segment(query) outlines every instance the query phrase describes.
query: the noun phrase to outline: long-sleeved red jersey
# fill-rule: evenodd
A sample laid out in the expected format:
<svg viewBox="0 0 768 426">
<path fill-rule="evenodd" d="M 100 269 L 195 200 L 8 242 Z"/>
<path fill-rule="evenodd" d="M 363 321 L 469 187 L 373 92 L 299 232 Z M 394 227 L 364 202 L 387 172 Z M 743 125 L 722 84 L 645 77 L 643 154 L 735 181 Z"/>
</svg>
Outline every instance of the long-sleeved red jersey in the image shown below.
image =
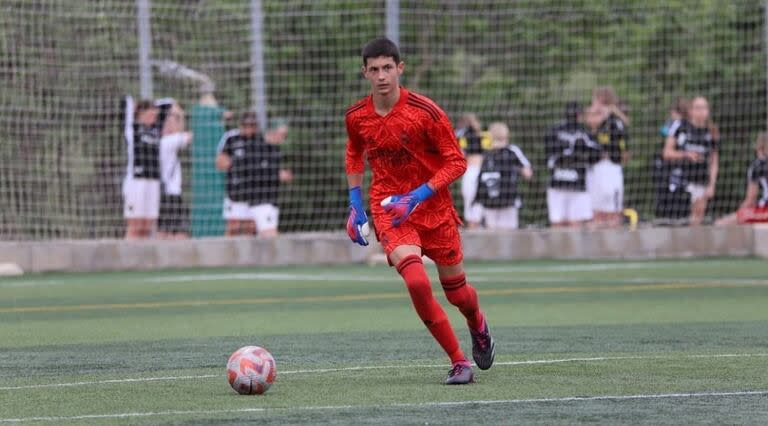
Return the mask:
<svg viewBox="0 0 768 426">
<path fill-rule="evenodd" d="M 384 117 L 376 113 L 371 95 L 362 99 L 347 110 L 346 125 L 349 138 L 346 149 L 346 174 L 359 174 L 365 171 L 364 156 L 370 165 L 373 176 L 369 192 L 373 217 L 377 227 L 390 226 L 389 217 L 385 215 L 380 203 L 387 196 L 407 193 L 428 181 L 437 193 L 419 206 L 407 220 L 420 228 L 432 229 L 447 221 L 460 222 L 447 186 L 466 171 L 466 161 L 456 139 L 450 122 L 443 110 L 430 99 L 400 87 L 400 98 L 392 110 Z"/>
</svg>

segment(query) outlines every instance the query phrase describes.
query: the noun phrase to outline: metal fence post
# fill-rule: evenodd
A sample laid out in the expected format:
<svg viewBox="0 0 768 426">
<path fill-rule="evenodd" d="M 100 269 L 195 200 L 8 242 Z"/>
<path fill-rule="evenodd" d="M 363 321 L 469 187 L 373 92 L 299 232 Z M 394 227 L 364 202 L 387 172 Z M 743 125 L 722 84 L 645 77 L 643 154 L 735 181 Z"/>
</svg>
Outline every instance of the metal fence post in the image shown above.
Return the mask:
<svg viewBox="0 0 768 426">
<path fill-rule="evenodd" d="M 386 0 L 386 36 L 395 43 L 399 46 L 399 0 Z"/>
<path fill-rule="evenodd" d="M 267 127 L 267 108 L 265 78 L 264 63 L 263 32 L 263 12 L 261 0 L 251 0 L 251 31 L 252 35 L 251 54 L 251 84 L 253 108 L 255 109 L 260 125 L 264 131 Z"/>
<path fill-rule="evenodd" d="M 141 98 L 152 98 L 153 94 L 153 86 L 151 65 L 150 61 L 151 49 L 151 34 L 150 19 L 151 9 L 150 0 L 137 0 L 138 39 L 139 44 L 138 48 L 139 60 L 140 92 Z"/>
</svg>

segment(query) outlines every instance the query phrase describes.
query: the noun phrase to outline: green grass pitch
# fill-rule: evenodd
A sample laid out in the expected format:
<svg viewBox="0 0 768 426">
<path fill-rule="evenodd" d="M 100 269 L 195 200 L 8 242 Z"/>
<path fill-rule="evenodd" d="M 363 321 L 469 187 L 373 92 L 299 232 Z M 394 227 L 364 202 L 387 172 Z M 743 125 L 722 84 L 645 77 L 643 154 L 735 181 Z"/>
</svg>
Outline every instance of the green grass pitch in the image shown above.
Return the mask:
<svg viewBox="0 0 768 426">
<path fill-rule="evenodd" d="M 489 371 L 476 371 L 476 384 L 454 388 L 440 385 L 448 370 L 447 360 L 416 317 L 399 277 L 390 268 L 365 266 L 195 270 L 146 273 L 49 274 L 0 279 L 0 424 L 15 422 L 52 424 L 241 423 L 443 424 L 556 423 L 768 423 L 768 261 L 753 259 L 703 259 L 649 262 L 544 262 L 470 263 L 467 268 L 497 340 L 497 364 Z M 230 353 L 244 345 L 264 345 L 276 358 L 279 374 L 273 387 L 264 396 L 239 396 L 226 383 L 225 362 Z M 448 304 L 433 279 L 434 290 L 449 313 L 465 350 L 470 353 L 468 331 L 458 312 Z"/>
</svg>

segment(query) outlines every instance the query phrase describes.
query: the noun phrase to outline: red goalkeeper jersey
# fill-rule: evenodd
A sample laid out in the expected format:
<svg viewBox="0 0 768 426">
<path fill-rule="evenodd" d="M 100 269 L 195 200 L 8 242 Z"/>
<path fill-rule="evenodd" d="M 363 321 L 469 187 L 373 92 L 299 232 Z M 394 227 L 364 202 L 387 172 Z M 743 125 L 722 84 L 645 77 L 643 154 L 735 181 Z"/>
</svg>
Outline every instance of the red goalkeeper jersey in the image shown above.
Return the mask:
<svg viewBox="0 0 768 426">
<path fill-rule="evenodd" d="M 400 87 L 400 98 L 392 110 L 384 117 L 376 113 L 371 95 L 362 99 L 347 110 L 346 125 L 349 138 L 346 149 L 346 174 L 360 174 L 365 171 L 364 158 L 367 158 L 373 177 L 369 191 L 372 215 L 378 228 L 389 226 L 389 217 L 385 215 L 380 203 L 387 196 L 407 193 L 428 181 L 437 193 L 417 207 L 407 221 L 420 227 L 432 229 L 448 220 L 458 225 L 460 221 L 447 186 L 466 171 L 466 161 L 459 146 L 450 122 L 443 110 L 428 98 Z"/>
</svg>

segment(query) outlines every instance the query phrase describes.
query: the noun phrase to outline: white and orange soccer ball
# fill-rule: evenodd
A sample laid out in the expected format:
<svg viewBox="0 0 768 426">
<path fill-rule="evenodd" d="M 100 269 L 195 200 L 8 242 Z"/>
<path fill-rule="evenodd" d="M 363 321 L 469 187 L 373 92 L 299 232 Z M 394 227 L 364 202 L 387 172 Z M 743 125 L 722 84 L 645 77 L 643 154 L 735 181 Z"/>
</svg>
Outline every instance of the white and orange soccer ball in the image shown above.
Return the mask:
<svg viewBox="0 0 768 426">
<path fill-rule="evenodd" d="M 241 394 L 262 394 L 268 390 L 276 378 L 276 366 L 273 356 L 266 350 L 257 346 L 245 346 L 234 352 L 230 357 L 227 363 L 227 374 L 229 383 L 234 390 Z"/>
</svg>

